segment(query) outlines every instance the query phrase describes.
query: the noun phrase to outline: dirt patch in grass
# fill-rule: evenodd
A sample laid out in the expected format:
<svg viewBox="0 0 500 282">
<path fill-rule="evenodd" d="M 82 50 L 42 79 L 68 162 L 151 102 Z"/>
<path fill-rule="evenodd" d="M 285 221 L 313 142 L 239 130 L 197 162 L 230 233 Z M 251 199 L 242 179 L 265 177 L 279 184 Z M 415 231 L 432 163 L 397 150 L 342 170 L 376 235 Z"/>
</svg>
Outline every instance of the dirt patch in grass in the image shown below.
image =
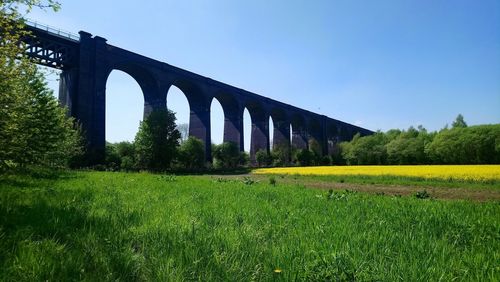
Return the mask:
<svg viewBox="0 0 500 282">
<path fill-rule="evenodd" d="M 490 201 L 500 201 L 500 190 L 473 188 L 467 188 L 465 183 L 463 188 L 449 188 L 443 187 L 421 186 L 388 185 L 378 184 L 344 183 L 320 180 L 315 179 L 286 177 L 283 178 L 276 176 L 275 179 L 278 184 L 304 185 L 306 188 L 328 190 L 348 190 L 372 194 L 394 196 L 394 195 L 407 196 L 412 196 L 421 191 L 427 191 L 431 198 L 437 199 L 454 200 L 467 200 L 483 202 Z M 269 175 L 253 175 L 244 175 L 263 183 L 267 183 L 270 177 Z M 239 175 L 225 176 L 221 175 L 222 178 L 237 179 L 243 178 L 243 175 Z"/>
<path fill-rule="evenodd" d="M 500 191 L 471 189 L 465 188 L 450 188 L 418 187 L 398 186 L 376 185 L 341 183 L 309 182 L 305 181 L 304 185 L 309 188 L 323 189 L 328 190 L 348 190 L 376 194 L 410 196 L 414 195 L 418 192 L 424 190 L 428 192 L 432 198 L 440 199 L 461 200 L 470 200 L 483 202 L 488 201 L 500 201 Z"/>
</svg>

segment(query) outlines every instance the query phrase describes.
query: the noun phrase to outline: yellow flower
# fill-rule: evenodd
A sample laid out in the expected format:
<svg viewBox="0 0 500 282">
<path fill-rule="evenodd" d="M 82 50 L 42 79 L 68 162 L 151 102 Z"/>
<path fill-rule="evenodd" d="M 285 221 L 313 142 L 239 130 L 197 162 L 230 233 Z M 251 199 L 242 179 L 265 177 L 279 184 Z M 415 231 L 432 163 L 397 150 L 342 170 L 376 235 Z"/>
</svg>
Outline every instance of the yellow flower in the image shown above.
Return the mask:
<svg viewBox="0 0 500 282">
<path fill-rule="evenodd" d="M 252 170 L 256 174 L 289 174 L 312 175 L 358 175 L 379 176 L 384 175 L 412 177 L 431 179 L 482 181 L 496 181 L 500 180 L 500 165 L 403 165 L 399 166 L 335 166 L 301 167 L 269 168 Z"/>
<path fill-rule="evenodd" d="M 282 271 L 283 270 L 278 268 L 274 270 L 274 273 L 280 274 Z"/>
</svg>

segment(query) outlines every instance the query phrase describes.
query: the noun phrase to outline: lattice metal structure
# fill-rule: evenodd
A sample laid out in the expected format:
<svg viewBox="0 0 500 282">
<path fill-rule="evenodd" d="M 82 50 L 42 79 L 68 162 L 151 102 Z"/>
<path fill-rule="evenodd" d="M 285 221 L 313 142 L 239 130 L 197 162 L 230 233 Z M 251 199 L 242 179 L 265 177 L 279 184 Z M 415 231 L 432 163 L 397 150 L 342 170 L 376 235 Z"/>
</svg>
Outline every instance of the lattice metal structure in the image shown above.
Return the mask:
<svg viewBox="0 0 500 282">
<path fill-rule="evenodd" d="M 31 32 L 31 36 L 27 36 L 22 39 L 26 47 L 25 53 L 39 64 L 50 67 L 60 69 L 66 69 L 74 65 L 78 54 L 78 41 L 73 38 L 69 38 L 58 34 L 52 33 L 38 27 L 27 25 L 27 29 Z"/>
</svg>

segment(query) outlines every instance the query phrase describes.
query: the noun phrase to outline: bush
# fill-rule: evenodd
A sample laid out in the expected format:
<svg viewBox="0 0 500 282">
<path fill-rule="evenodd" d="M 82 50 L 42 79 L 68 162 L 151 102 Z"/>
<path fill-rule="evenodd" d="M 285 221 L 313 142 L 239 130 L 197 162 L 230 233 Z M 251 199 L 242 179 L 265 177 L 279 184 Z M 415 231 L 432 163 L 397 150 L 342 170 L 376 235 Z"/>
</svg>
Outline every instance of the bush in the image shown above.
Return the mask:
<svg viewBox="0 0 500 282">
<path fill-rule="evenodd" d="M 230 168 L 234 168 L 238 167 L 241 162 L 242 158 L 239 148 L 237 144 L 233 142 L 225 142 L 219 145 L 212 145 L 212 156 L 214 160 L 214 166 L 217 168 L 223 168 L 225 169 Z"/>
<path fill-rule="evenodd" d="M 261 167 L 269 165 L 271 161 L 271 157 L 270 156 L 267 152 L 266 150 L 262 150 L 262 149 L 257 151 L 255 156 L 257 164 L 257 166 Z"/>
<path fill-rule="evenodd" d="M 191 169 L 189 170 L 198 169 L 202 169 L 205 164 L 205 155 L 204 146 L 203 142 L 199 139 L 193 136 L 189 136 L 187 140 L 182 143 L 179 148 L 178 153 L 177 160 L 180 166 L 186 169 Z"/>
<path fill-rule="evenodd" d="M 273 166 L 285 166 L 289 163 L 290 159 L 290 146 L 287 144 L 277 144 L 273 146 L 273 150 L 271 152 L 271 156 L 270 156 L 272 163 Z"/>
<path fill-rule="evenodd" d="M 306 149 L 298 149 L 296 155 L 296 159 L 300 166 L 309 166 L 313 164 L 314 158 L 314 153 Z"/>
</svg>

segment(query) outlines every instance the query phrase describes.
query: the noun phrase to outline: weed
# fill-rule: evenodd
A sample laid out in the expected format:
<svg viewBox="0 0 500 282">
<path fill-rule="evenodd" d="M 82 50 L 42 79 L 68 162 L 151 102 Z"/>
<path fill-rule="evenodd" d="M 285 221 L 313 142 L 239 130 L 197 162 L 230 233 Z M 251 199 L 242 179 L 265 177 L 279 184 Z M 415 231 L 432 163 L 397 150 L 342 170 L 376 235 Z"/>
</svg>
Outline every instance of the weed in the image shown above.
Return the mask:
<svg viewBox="0 0 500 282">
<path fill-rule="evenodd" d="M 244 176 L 242 182 L 246 185 L 253 185 L 253 184 L 258 182 L 256 181 L 251 178 L 247 176 Z"/>
<path fill-rule="evenodd" d="M 420 199 L 425 199 L 430 198 L 430 194 L 425 190 L 421 191 L 419 191 L 415 193 L 415 198 Z"/>
<path fill-rule="evenodd" d="M 273 186 L 277 185 L 276 184 L 276 179 L 275 178 L 271 176 L 269 179 L 269 184 Z"/>
</svg>

